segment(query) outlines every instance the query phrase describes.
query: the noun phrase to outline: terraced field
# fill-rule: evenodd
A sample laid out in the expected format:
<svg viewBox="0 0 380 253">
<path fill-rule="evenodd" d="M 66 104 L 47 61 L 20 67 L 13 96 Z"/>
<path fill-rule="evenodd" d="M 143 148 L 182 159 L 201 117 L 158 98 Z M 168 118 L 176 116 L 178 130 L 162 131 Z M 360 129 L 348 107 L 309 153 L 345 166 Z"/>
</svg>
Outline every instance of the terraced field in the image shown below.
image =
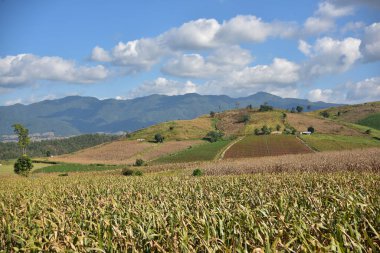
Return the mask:
<svg viewBox="0 0 380 253">
<path fill-rule="evenodd" d="M 257 136 L 251 135 L 246 137 L 239 142 L 235 144 L 230 148 L 226 151 L 224 158 L 239 158 L 252 157 L 273 156 L 289 154 L 298 154 L 309 153 L 313 151 L 306 146 L 299 140 L 295 136 L 281 135 L 271 135 Z"/>
<path fill-rule="evenodd" d="M 315 134 L 308 136 L 301 136 L 302 139 L 310 146 L 314 149 L 318 151 L 344 150 L 358 149 L 374 147 L 380 147 L 380 141 L 374 138 L 367 137 L 351 136 L 332 135 L 324 134 Z"/>
</svg>

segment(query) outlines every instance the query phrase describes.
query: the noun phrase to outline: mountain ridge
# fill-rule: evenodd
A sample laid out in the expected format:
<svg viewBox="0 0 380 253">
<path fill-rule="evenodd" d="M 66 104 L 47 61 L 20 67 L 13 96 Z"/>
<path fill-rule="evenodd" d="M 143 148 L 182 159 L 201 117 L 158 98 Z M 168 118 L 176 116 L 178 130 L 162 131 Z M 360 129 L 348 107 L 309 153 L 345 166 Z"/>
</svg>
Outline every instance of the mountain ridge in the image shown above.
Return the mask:
<svg viewBox="0 0 380 253">
<path fill-rule="evenodd" d="M 341 105 L 322 102 L 311 102 L 305 99 L 289 98 L 284 98 L 265 92 L 259 92 L 246 97 L 232 98 L 226 95 L 202 95 L 194 93 L 172 96 L 154 94 L 148 96 L 125 100 L 107 99 L 101 100 L 94 97 L 70 96 L 53 100 L 46 100 L 27 105 L 19 104 L 8 106 L 0 106 L 0 135 L 12 134 L 11 126 L 15 123 L 24 124 L 33 133 L 53 132 L 57 135 L 64 136 L 101 132 L 107 132 L 132 131 L 155 124 L 167 121 L 181 119 L 192 119 L 212 111 L 222 111 L 240 107 L 245 107 L 250 104 L 254 107 L 257 107 L 265 102 L 277 108 L 290 109 L 299 105 L 305 108 L 310 105 L 312 110 L 316 110 Z"/>
</svg>

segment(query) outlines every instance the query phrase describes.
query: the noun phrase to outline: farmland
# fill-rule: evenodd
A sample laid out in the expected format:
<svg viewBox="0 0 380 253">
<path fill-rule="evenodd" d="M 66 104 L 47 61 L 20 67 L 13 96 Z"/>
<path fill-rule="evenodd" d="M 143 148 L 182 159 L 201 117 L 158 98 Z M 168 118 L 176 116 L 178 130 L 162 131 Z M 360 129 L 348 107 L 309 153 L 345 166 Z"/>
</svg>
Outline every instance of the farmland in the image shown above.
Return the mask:
<svg viewBox="0 0 380 253">
<path fill-rule="evenodd" d="M 200 140 L 174 141 L 163 142 L 165 143 L 160 144 L 149 142 L 139 142 L 135 140 L 122 140 L 86 149 L 76 153 L 52 158 L 49 160 L 70 163 L 93 164 L 99 163 L 102 164 L 130 164 L 134 163 L 136 159 L 150 160 L 170 153 L 178 152 L 191 146 L 195 146 L 203 142 Z"/>
<path fill-rule="evenodd" d="M 373 114 L 369 116 L 358 121 L 358 124 L 365 126 L 366 126 L 380 130 L 380 113 L 376 113 L 378 114 Z"/>
<path fill-rule="evenodd" d="M 173 176 L 167 177 L 149 176 L 128 178 L 121 176 L 86 174 L 64 177 L 47 176 L 35 178 L 5 178 L 0 186 L 0 248 L 6 251 L 77 251 L 82 252 L 93 251 L 108 252 L 117 251 L 144 252 L 229 251 L 251 252 L 255 249 L 260 248 L 266 251 L 305 251 L 309 252 L 332 251 L 379 251 L 379 227 L 380 197 L 378 185 L 380 174 L 362 171 L 361 175 L 355 172 L 319 173 L 289 173 L 191 178 L 186 176 Z"/>
<path fill-rule="evenodd" d="M 257 136 L 251 135 L 245 137 L 245 138 L 231 147 L 225 154 L 224 158 L 236 158 L 251 157 L 272 156 L 288 154 L 307 153 L 312 152 L 308 147 L 303 144 L 293 136 L 279 135 L 273 135 Z"/>
<path fill-rule="evenodd" d="M 380 141 L 373 138 L 353 136 L 330 135 L 326 134 L 312 134 L 314 135 L 306 136 L 304 135 L 300 137 L 310 146 L 314 149 L 318 151 L 341 150 L 346 150 L 362 148 L 376 147 L 380 147 Z"/>
<path fill-rule="evenodd" d="M 154 164 L 167 163 L 179 163 L 183 162 L 204 161 L 209 161 L 215 159 L 216 157 L 230 142 L 228 139 L 224 141 L 220 141 L 212 143 L 208 143 L 197 146 L 190 149 L 185 150 L 169 155 L 159 158 L 153 162 Z"/>
</svg>

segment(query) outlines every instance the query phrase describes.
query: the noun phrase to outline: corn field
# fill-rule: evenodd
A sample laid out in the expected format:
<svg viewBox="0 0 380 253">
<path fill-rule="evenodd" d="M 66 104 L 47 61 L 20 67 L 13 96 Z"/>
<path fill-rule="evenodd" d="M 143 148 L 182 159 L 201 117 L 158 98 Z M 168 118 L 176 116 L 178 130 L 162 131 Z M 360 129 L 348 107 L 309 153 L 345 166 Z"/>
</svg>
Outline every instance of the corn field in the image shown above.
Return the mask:
<svg viewBox="0 0 380 253">
<path fill-rule="evenodd" d="M 203 177 L 146 175 L 142 177 L 124 177 L 115 175 L 89 174 L 83 173 L 61 177 L 50 175 L 32 178 L 11 177 L 3 178 L 0 187 L 0 251 L 11 252 L 23 251 L 32 252 L 46 251 L 57 252 L 252 252 L 380 252 L 380 174 L 371 172 L 311 173 L 271 173 L 236 176 L 209 176 Z"/>
</svg>

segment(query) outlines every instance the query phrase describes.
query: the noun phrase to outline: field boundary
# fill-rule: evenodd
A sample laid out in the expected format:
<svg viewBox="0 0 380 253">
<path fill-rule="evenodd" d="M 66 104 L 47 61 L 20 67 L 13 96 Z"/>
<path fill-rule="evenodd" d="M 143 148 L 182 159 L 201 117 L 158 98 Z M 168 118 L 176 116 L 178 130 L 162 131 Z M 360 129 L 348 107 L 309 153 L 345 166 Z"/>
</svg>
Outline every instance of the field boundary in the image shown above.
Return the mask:
<svg viewBox="0 0 380 253">
<path fill-rule="evenodd" d="M 303 139 L 298 136 L 296 136 L 296 140 L 297 138 L 301 143 L 307 147 L 314 153 L 320 152 L 318 150 L 312 147 L 308 144 Z"/>
<path fill-rule="evenodd" d="M 247 136 L 243 136 L 241 137 L 240 137 L 235 140 L 229 144 L 226 148 L 216 155 L 214 160 L 221 160 L 223 159 L 226 152 L 234 145 L 246 137 Z"/>
</svg>

